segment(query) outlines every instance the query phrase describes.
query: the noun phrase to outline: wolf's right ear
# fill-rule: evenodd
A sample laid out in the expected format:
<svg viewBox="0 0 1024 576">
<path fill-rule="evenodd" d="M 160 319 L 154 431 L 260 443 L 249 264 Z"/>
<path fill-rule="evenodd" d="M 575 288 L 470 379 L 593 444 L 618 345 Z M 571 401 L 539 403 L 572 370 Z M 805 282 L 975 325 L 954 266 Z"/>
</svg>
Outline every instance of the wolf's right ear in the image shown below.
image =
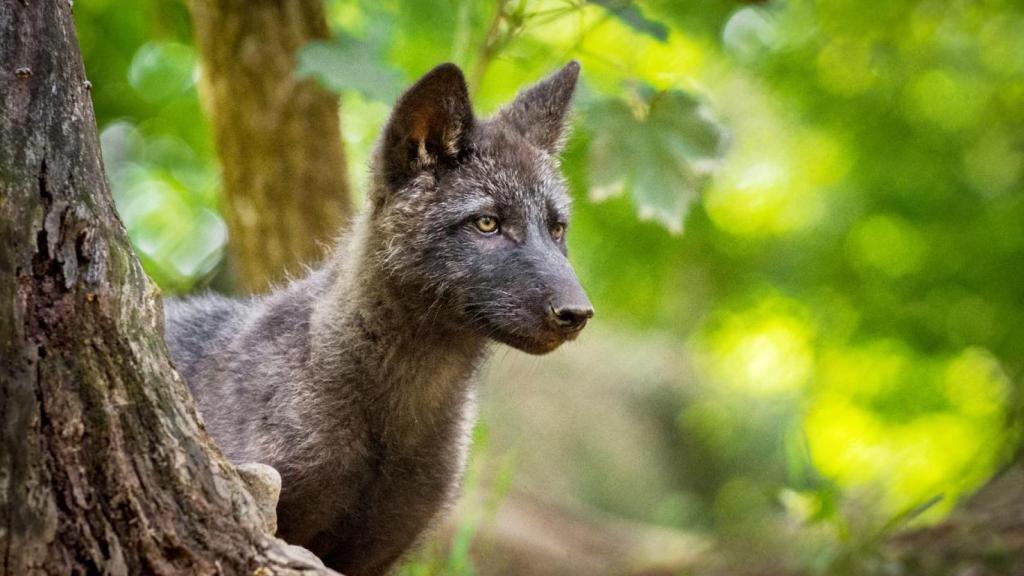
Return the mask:
<svg viewBox="0 0 1024 576">
<path fill-rule="evenodd" d="M 433 68 L 404 93 L 397 102 L 383 134 L 381 156 L 383 173 L 391 189 L 399 188 L 419 172 L 439 164 L 453 164 L 468 149 L 474 118 L 465 79 L 460 69 L 455 64 L 445 63 Z"/>
<path fill-rule="evenodd" d="M 558 154 L 564 146 L 568 131 L 567 122 L 573 96 L 580 72 L 579 62 L 572 61 L 560 70 L 519 93 L 513 102 L 500 111 L 500 117 L 513 126 L 537 147 L 551 154 Z"/>
</svg>

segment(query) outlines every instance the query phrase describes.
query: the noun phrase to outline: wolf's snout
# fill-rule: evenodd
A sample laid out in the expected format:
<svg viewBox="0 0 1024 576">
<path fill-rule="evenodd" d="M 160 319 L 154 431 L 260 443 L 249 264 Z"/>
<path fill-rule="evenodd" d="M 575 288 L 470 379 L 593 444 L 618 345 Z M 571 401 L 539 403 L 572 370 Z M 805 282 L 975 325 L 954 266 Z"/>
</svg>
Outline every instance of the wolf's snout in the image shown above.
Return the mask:
<svg viewBox="0 0 1024 576">
<path fill-rule="evenodd" d="M 584 305 L 569 305 L 557 306 L 553 305 L 549 306 L 549 320 L 553 325 L 562 330 L 571 332 L 575 332 L 583 329 L 589 319 L 593 316 L 594 312 L 593 308 L 588 304 Z"/>
<path fill-rule="evenodd" d="M 547 309 L 547 324 L 561 335 L 563 339 L 573 340 L 577 333 L 584 328 L 588 320 L 593 317 L 594 311 L 593 307 L 574 272 L 562 253 L 553 258 L 549 258 L 548 263 L 553 261 L 554 274 L 549 277 L 549 293 Z"/>
</svg>

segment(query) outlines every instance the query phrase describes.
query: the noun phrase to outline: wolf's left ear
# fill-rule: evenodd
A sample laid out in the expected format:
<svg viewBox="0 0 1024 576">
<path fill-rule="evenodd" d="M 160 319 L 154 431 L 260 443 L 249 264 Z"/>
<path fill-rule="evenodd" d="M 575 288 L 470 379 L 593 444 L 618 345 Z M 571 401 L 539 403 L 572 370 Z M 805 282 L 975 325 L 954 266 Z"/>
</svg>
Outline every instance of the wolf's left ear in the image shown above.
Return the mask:
<svg viewBox="0 0 1024 576">
<path fill-rule="evenodd" d="M 384 174 L 392 188 L 399 188 L 420 171 L 441 164 L 453 163 L 468 149 L 474 118 L 465 79 L 460 69 L 455 64 L 445 63 L 433 68 L 404 93 L 396 103 L 383 135 L 380 151 Z"/>
<path fill-rule="evenodd" d="M 519 130 L 531 143 L 551 154 L 556 154 L 561 151 L 568 134 L 568 118 L 572 100 L 581 67 L 578 62 L 572 61 L 562 69 L 534 85 L 520 92 L 512 103 L 501 110 L 500 117 Z"/>
</svg>

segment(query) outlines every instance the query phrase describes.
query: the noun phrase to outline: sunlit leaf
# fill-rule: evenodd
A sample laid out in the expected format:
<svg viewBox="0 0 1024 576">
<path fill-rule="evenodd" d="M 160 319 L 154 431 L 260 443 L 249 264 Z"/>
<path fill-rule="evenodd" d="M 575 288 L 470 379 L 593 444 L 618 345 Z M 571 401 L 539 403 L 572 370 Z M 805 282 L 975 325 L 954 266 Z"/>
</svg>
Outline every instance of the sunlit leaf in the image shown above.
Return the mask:
<svg viewBox="0 0 1024 576">
<path fill-rule="evenodd" d="M 308 43 L 299 54 L 298 74 L 316 77 L 325 87 L 338 92 L 356 91 L 369 98 L 384 101 L 392 101 L 400 92 L 403 81 L 402 75 L 382 62 L 378 49 L 372 44 L 344 34 L 339 34 L 329 41 Z"/>
<path fill-rule="evenodd" d="M 592 197 L 600 199 L 626 191 L 630 193 L 641 217 L 659 221 L 671 231 L 680 233 L 683 219 L 689 207 L 698 197 L 724 150 L 724 129 L 707 114 L 697 99 L 678 91 L 665 91 L 633 106 L 621 99 L 607 99 L 596 102 L 586 111 L 587 125 L 592 137 L 589 172 Z"/>
<path fill-rule="evenodd" d="M 602 6 L 632 28 L 638 31 L 651 36 L 663 42 L 668 39 L 669 31 L 668 27 L 661 22 L 646 18 L 637 6 L 628 0 L 591 0 L 592 3 Z"/>
<path fill-rule="evenodd" d="M 709 37 L 717 37 L 720 33 L 723 26 L 733 12 L 747 4 L 762 3 L 758 1 L 742 0 L 694 0 L 683 2 L 676 0 L 644 0 L 639 3 L 647 17 L 656 19 L 675 28 L 685 31 L 690 34 Z"/>
</svg>

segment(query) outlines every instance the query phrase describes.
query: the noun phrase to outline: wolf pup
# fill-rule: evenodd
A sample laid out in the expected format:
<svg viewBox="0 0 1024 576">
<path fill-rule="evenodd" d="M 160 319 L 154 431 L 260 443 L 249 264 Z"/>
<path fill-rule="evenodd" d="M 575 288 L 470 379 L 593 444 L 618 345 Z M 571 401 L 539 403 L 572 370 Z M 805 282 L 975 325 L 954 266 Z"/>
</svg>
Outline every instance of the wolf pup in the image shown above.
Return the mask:
<svg viewBox="0 0 1024 576">
<path fill-rule="evenodd" d="M 279 537 L 312 550 L 330 566 L 350 576 L 385 574 L 454 496 L 466 458 L 467 434 L 474 420 L 472 377 L 492 339 L 533 354 L 544 354 L 575 338 L 594 312 L 565 255 L 569 200 L 557 157 L 565 139 L 568 112 L 580 68 L 575 62 L 519 94 L 513 102 L 487 121 L 474 118 L 463 74 L 454 64 L 442 64 L 428 73 L 400 97 L 376 147 L 367 206 L 329 260 L 320 269 L 270 295 L 241 302 L 213 295 L 166 303 L 166 337 L 173 360 L 193 392 L 210 434 L 232 462 L 262 462 L 276 468 L 284 479 L 278 507 Z"/>
</svg>

